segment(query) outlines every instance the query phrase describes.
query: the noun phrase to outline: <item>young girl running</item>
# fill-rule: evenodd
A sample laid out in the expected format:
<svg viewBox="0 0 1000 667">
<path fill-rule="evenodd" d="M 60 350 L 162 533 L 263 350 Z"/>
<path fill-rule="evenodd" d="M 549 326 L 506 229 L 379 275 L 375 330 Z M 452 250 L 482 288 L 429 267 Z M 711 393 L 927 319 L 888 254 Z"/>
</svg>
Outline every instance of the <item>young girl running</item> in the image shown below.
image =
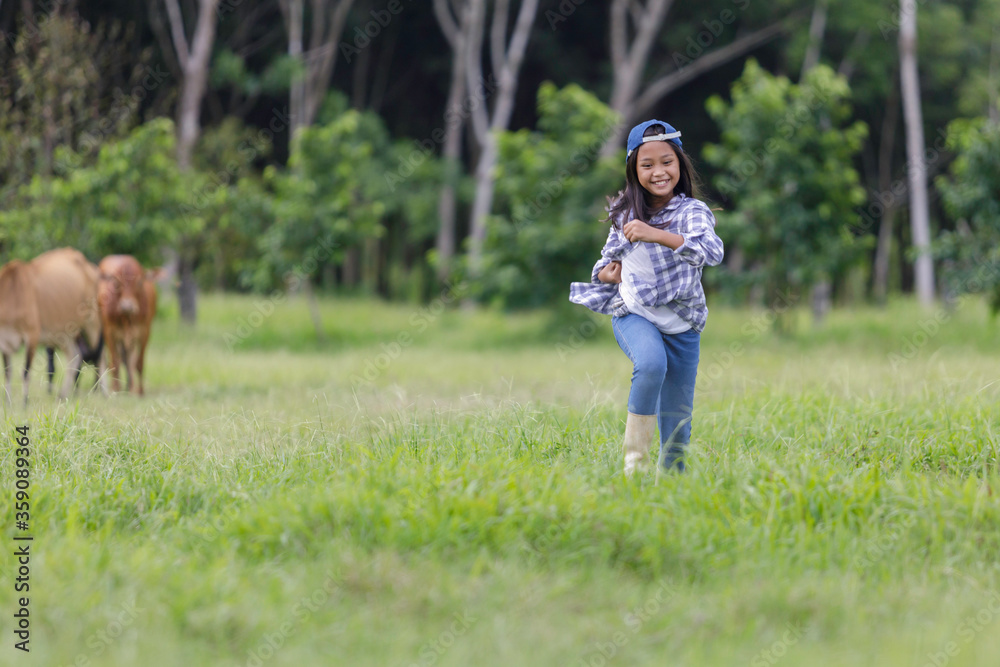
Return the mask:
<svg viewBox="0 0 1000 667">
<path fill-rule="evenodd" d="M 723 257 L 723 241 L 714 232 L 715 218 L 707 204 L 697 199 L 696 174 L 682 147 L 681 133 L 664 121 L 650 120 L 633 127 L 627 141 L 626 186 L 609 204 L 610 232 L 599 261 L 594 266 L 590 283 L 572 283 L 570 300 L 599 313 L 613 315 L 612 326 L 618 344 L 634 364 L 624 439 L 624 471 L 627 476 L 644 466 L 657 424 L 660 435 L 659 464 L 666 470 L 684 471 L 684 450 L 690 439 L 695 384 L 700 348 L 700 334 L 705 325 L 708 313 L 701 281 L 702 267 L 719 265 Z"/>
</svg>

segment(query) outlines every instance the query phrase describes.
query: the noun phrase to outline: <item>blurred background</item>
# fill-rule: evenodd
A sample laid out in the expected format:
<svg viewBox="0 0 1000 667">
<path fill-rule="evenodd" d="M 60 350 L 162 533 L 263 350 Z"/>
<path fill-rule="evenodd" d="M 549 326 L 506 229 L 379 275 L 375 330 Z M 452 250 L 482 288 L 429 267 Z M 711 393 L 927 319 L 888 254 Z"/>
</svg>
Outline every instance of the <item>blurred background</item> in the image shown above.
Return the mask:
<svg viewBox="0 0 1000 667">
<path fill-rule="evenodd" d="M 170 266 L 181 319 L 197 321 L 199 292 L 304 293 L 316 314 L 317 294 L 363 295 L 421 304 L 460 286 L 463 299 L 505 309 L 552 307 L 565 315 L 569 281 L 586 280 L 607 232 L 605 200 L 623 186 L 624 138 L 632 124 L 654 116 L 677 126 L 703 180 L 703 197 L 716 207 L 727 262 L 704 276 L 714 304 L 810 307 L 817 321 L 834 305 L 883 303 L 910 294 L 925 305 L 977 292 L 1000 304 L 1000 117 L 1000 1 L 730 0 L 684 3 L 667 0 L 264 0 L 0 1 L 0 260 L 27 258 L 54 247 L 72 245 L 94 260 L 111 253 L 131 253 L 147 265 Z"/>
</svg>

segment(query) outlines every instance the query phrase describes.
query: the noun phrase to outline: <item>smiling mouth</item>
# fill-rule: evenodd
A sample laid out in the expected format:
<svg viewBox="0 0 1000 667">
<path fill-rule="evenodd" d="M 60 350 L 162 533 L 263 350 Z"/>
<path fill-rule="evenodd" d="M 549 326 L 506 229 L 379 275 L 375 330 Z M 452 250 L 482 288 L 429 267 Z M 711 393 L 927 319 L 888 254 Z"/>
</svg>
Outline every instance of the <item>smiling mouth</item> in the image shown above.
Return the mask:
<svg viewBox="0 0 1000 667">
<path fill-rule="evenodd" d="M 668 185 L 669 181 L 670 180 L 665 180 L 661 181 L 652 181 L 651 184 L 656 187 L 662 187 Z"/>
</svg>

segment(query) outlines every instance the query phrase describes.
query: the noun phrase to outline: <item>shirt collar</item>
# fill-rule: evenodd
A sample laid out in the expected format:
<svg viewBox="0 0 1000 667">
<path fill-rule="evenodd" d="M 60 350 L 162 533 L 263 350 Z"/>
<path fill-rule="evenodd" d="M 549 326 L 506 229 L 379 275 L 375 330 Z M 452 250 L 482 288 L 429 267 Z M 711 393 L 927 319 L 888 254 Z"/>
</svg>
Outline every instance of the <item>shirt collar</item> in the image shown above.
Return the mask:
<svg viewBox="0 0 1000 667">
<path fill-rule="evenodd" d="M 655 226 L 656 223 L 663 224 L 662 218 L 666 215 L 673 212 L 688 198 L 684 193 L 676 193 L 667 204 L 653 215 L 650 224 Z"/>
</svg>

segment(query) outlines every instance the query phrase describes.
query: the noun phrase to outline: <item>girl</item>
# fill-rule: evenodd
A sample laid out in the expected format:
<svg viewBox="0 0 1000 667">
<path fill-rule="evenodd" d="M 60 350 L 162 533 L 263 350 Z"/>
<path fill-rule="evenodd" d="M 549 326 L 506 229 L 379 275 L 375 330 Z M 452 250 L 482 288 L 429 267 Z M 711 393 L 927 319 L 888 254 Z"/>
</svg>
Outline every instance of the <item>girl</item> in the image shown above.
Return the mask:
<svg viewBox="0 0 1000 667">
<path fill-rule="evenodd" d="M 714 233 L 715 218 L 708 206 L 697 198 L 696 174 L 682 146 L 681 133 L 668 123 L 651 119 L 632 128 L 627 141 L 626 186 L 609 205 L 610 232 L 599 261 L 594 265 L 590 283 L 572 283 L 570 300 L 600 313 L 613 315 L 612 324 L 617 343 L 634 364 L 624 440 L 624 471 L 627 476 L 644 465 L 657 422 L 660 435 L 659 463 L 664 469 L 684 472 L 684 449 L 689 442 L 695 383 L 700 347 L 700 334 L 707 320 L 707 309 L 701 281 L 702 267 L 719 265 L 723 257 L 723 241 Z"/>
</svg>

